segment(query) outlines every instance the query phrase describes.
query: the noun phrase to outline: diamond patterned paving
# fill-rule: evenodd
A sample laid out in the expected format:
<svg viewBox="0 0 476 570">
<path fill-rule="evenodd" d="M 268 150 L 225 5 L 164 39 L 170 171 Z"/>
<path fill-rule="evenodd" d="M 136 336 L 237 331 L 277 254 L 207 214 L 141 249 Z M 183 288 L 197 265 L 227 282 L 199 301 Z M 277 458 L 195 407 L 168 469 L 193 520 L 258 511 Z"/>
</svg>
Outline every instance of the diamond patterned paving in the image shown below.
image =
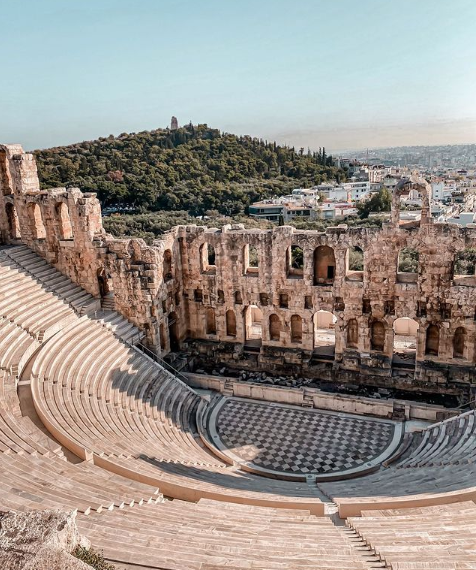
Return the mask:
<svg viewBox="0 0 476 570">
<path fill-rule="evenodd" d="M 372 419 L 281 406 L 271 404 L 229 399 L 219 411 L 216 423 L 217 432 L 223 445 L 244 461 L 252 463 L 262 468 L 281 472 L 302 473 L 332 473 L 357 468 L 377 457 L 388 447 L 392 440 L 394 432 L 394 424 Z"/>
</svg>

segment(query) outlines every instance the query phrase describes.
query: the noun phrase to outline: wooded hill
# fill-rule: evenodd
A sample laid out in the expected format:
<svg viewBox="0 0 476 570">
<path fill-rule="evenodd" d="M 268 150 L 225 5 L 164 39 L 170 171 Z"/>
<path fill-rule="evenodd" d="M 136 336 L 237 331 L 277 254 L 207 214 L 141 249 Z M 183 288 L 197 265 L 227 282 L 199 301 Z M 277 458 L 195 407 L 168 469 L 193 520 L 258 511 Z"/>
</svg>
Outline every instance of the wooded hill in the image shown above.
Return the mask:
<svg viewBox="0 0 476 570">
<path fill-rule="evenodd" d="M 192 216 L 200 216 L 211 210 L 230 216 L 245 214 L 249 204 L 263 198 L 289 193 L 293 188 L 311 186 L 329 180 L 345 181 L 345 172 L 332 166 L 332 157 L 326 156 L 325 149 L 312 153 L 245 136 L 237 136 L 201 125 L 190 124 L 177 130 L 162 129 L 112 136 L 66 146 L 34 151 L 42 187 L 77 186 L 86 192 L 96 192 L 104 207 L 115 205 L 134 207 L 138 212 L 164 211 L 186 211 Z"/>
</svg>

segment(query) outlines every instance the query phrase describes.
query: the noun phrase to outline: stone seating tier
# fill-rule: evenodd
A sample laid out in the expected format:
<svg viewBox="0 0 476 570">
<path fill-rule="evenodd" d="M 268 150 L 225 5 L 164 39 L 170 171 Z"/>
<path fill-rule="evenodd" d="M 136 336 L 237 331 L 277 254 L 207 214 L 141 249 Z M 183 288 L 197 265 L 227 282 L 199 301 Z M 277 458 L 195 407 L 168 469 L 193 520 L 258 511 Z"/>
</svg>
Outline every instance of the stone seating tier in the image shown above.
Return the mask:
<svg viewBox="0 0 476 570">
<path fill-rule="evenodd" d="M 361 518 L 348 518 L 347 523 L 368 546 L 373 549 L 387 566 L 396 570 L 443 570 L 476 569 L 476 506 L 472 501 L 455 504 L 413 509 L 363 512 Z"/>
</svg>

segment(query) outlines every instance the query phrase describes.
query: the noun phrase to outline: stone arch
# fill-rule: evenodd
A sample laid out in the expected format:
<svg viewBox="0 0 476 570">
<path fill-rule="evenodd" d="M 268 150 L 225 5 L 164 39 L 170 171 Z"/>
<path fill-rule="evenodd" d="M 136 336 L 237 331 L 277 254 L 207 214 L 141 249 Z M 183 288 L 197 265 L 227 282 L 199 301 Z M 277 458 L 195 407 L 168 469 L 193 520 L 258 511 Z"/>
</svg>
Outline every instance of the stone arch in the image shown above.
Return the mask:
<svg viewBox="0 0 476 570">
<path fill-rule="evenodd" d="M 380 352 L 384 352 L 385 346 L 385 334 L 386 332 L 384 322 L 377 320 L 372 322 L 371 327 L 371 349 Z"/>
<path fill-rule="evenodd" d="M 298 245 L 291 245 L 286 252 L 286 272 L 288 278 L 302 278 L 304 271 L 304 253 L 302 248 Z"/>
<path fill-rule="evenodd" d="M 250 305 L 243 310 L 244 319 L 245 341 L 254 345 L 260 345 L 262 340 L 262 312 L 257 305 Z"/>
<path fill-rule="evenodd" d="M 201 272 L 206 273 L 216 273 L 216 255 L 214 246 L 206 242 L 205 242 L 200 245 L 199 252 L 200 264 Z"/>
<path fill-rule="evenodd" d="M 112 279 L 110 275 L 104 267 L 97 269 L 97 277 L 100 294 L 102 298 L 104 298 L 113 292 L 113 284 Z"/>
<path fill-rule="evenodd" d="M 358 322 L 356 318 L 351 318 L 347 323 L 347 330 L 346 341 L 347 347 L 352 348 L 357 348 L 359 341 L 359 333 Z"/>
<path fill-rule="evenodd" d="M 243 268 L 245 274 L 257 274 L 259 271 L 259 255 L 257 247 L 253 245 L 245 244 L 243 248 Z"/>
<path fill-rule="evenodd" d="M 29 203 L 27 208 L 28 212 L 29 221 L 31 225 L 33 239 L 46 239 L 46 230 L 44 225 L 41 211 L 40 206 L 36 203 L 32 202 Z"/>
<path fill-rule="evenodd" d="M 335 276 L 336 266 L 335 254 L 333 248 L 326 245 L 318 246 L 314 251 L 314 285 L 324 285 L 333 284 Z"/>
<path fill-rule="evenodd" d="M 281 325 L 281 320 L 277 314 L 271 314 L 269 318 L 269 336 L 271 341 L 280 341 Z"/>
<path fill-rule="evenodd" d="M 454 334 L 453 339 L 453 358 L 465 358 L 466 338 L 466 329 L 463 327 L 457 327 Z"/>
<path fill-rule="evenodd" d="M 438 356 L 439 350 L 439 327 L 434 324 L 430 324 L 427 328 L 426 332 L 425 353 L 427 355 Z"/>
<path fill-rule="evenodd" d="M 335 344 L 336 340 L 335 329 L 335 325 L 337 321 L 337 317 L 332 312 L 320 309 L 313 316 L 313 337 L 314 351 L 317 355 L 331 357 L 335 354 Z"/>
<path fill-rule="evenodd" d="M 6 204 L 5 209 L 8 221 L 9 231 L 11 239 L 21 239 L 21 234 L 19 220 L 15 207 L 13 203 L 10 202 Z"/>
<path fill-rule="evenodd" d="M 398 317 L 393 323 L 393 365 L 399 365 L 402 367 L 406 364 L 412 364 L 416 362 L 418 331 L 419 327 L 418 322 L 411 318 L 407 317 Z"/>
<path fill-rule="evenodd" d="M 177 315 L 175 312 L 171 312 L 168 316 L 168 328 L 170 349 L 173 351 L 178 351 L 180 348 L 180 340 L 177 319 Z"/>
<path fill-rule="evenodd" d="M 212 307 L 207 307 L 206 310 L 206 334 L 216 334 L 216 320 L 215 309 Z"/>
<path fill-rule="evenodd" d="M 159 329 L 160 343 L 160 347 L 162 351 L 166 350 L 166 340 L 164 324 L 160 322 Z"/>
<path fill-rule="evenodd" d="M 163 259 L 163 275 L 164 281 L 168 281 L 172 279 L 173 276 L 172 271 L 172 253 L 170 249 L 166 249 L 164 252 Z"/>
<path fill-rule="evenodd" d="M 417 281 L 419 268 L 419 253 L 416 249 L 408 247 L 403 247 L 398 251 L 397 274 L 397 281 L 402 283 L 415 282 Z"/>
<path fill-rule="evenodd" d="M 236 336 L 237 332 L 236 321 L 236 317 L 235 312 L 231 309 L 226 312 L 226 332 L 227 336 Z"/>
<path fill-rule="evenodd" d="M 302 316 L 295 314 L 291 316 L 291 342 L 295 342 L 298 343 L 302 342 L 303 331 L 302 322 Z"/>
<path fill-rule="evenodd" d="M 400 223 L 400 201 L 402 196 L 409 193 L 412 190 L 417 190 L 420 194 L 422 198 L 421 219 L 421 223 L 428 223 L 430 216 L 430 205 L 431 187 L 423 178 L 413 175 L 408 178 L 402 178 L 395 188 L 392 195 L 391 218 L 393 224 L 398 226 Z"/>
<path fill-rule="evenodd" d="M 363 281 L 364 261 L 364 257 L 363 250 L 358 246 L 352 246 L 347 249 L 346 256 L 346 279 L 353 281 Z"/>
<path fill-rule="evenodd" d="M 476 285 L 476 248 L 466 248 L 455 253 L 453 267 L 453 277 L 455 284 L 462 285 Z"/>
<path fill-rule="evenodd" d="M 59 235 L 61 240 L 68 240 L 73 238 L 73 234 L 71 221 L 69 213 L 69 209 L 66 203 L 62 202 L 58 202 L 55 207 L 55 210 L 58 223 Z"/>
<path fill-rule="evenodd" d="M 13 194 L 13 190 L 8 170 L 7 161 L 7 154 L 4 148 L 0 148 L 0 191 L 4 196 Z"/>
</svg>

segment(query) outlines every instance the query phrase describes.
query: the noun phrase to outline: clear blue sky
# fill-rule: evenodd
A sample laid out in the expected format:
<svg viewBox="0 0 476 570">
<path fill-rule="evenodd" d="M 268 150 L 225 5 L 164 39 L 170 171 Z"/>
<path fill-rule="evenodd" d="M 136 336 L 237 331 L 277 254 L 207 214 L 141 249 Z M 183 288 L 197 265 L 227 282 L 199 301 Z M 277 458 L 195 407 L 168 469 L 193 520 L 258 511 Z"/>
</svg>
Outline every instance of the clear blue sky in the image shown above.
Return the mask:
<svg viewBox="0 0 476 570">
<path fill-rule="evenodd" d="M 314 148 L 322 144 L 331 150 L 371 146 L 476 142 L 476 0 L 58 0 L 0 0 L 1 25 L 0 40 L 0 142 L 18 142 L 28 149 L 58 145 L 103 136 L 166 126 L 174 113 L 182 124 L 191 120 L 239 134 L 248 134 Z"/>
</svg>

